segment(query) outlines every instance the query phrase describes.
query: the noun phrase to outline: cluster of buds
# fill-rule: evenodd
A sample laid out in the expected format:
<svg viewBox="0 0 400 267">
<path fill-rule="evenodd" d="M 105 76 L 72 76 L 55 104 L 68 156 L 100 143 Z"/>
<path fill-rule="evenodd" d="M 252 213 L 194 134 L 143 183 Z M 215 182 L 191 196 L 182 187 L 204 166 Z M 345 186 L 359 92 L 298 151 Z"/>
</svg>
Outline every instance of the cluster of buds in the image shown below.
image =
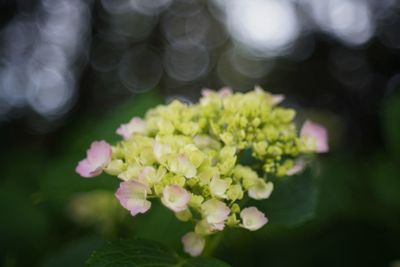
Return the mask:
<svg viewBox="0 0 400 267">
<path fill-rule="evenodd" d="M 122 180 L 115 195 L 121 204 L 125 208 L 134 216 L 148 211 L 153 203 L 148 199 L 159 198 L 162 204 L 173 212 L 179 220 L 194 222 L 194 229 L 182 237 L 184 250 L 192 256 L 197 256 L 203 251 L 207 236 L 212 235 L 226 227 L 240 227 L 253 231 L 260 229 L 268 221 L 265 215 L 255 207 L 242 207 L 238 204 L 244 197 L 259 200 L 268 199 L 273 190 L 272 176 L 293 175 L 302 171 L 305 165 L 304 155 L 324 152 L 328 150 L 326 129 L 315 123 L 306 120 L 299 133 L 293 121 L 296 112 L 291 109 L 280 107 L 279 103 L 285 98 L 281 95 L 272 95 L 258 87 L 253 91 L 246 93 L 234 93 L 229 89 L 223 89 L 219 91 L 203 90 L 199 104 L 188 105 L 176 100 L 167 105 L 161 105 L 147 112 L 144 119 L 136 117 L 115 131 L 124 139 L 112 146 L 104 141 L 94 141 L 87 152 L 87 157 L 78 164 L 76 171 L 83 177 L 93 177 L 105 172 Z M 260 167 L 256 169 L 240 164 L 240 155 L 249 151 Z"/>
</svg>

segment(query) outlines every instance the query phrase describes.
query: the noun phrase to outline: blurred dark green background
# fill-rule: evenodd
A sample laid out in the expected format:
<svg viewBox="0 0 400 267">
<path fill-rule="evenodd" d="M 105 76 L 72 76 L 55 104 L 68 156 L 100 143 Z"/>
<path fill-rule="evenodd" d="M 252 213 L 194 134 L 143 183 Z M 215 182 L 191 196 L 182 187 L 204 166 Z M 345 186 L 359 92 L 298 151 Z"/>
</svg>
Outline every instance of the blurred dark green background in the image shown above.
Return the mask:
<svg viewBox="0 0 400 267">
<path fill-rule="evenodd" d="M 180 238 L 189 228 L 176 220 L 170 212 L 156 205 L 148 214 L 133 218 L 116 203 L 113 194 L 117 187 L 118 180 L 103 175 L 94 179 L 83 179 L 73 172 L 76 164 L 83 157 L 91 141 L 103 139 L 113 143 L 118 138 L 114 133 L 118 125 L 156 105 L 178 98 L 186 102 L 196 102 L 203 87 L 218 89 L 226 85 L 237 91 L 249 91 L 258 83 L 270 92 L 286 94 L 284 105 L 298 109 L 298 119 L 311 118 L 329 129 L 331 152 L 318 157 L 311 168 L 301 175 L 277 181 L 272 198 L 260 204 L 270 221 L 261 231 L 228 230 L 214 256 L 235 266 L 400 266 L 400 6 L 397 1 L 318 0 L 259 0 L 249 3 L 238 1 L 162 0 L 152 1 L 104 0 L 98 1 L 68 0 L 0 0 L 0 215 L 0 266 L 82 266 L 91 252 L 108 240 L 138 236 L 157 240 L 182 253 Z"/>
</svg>

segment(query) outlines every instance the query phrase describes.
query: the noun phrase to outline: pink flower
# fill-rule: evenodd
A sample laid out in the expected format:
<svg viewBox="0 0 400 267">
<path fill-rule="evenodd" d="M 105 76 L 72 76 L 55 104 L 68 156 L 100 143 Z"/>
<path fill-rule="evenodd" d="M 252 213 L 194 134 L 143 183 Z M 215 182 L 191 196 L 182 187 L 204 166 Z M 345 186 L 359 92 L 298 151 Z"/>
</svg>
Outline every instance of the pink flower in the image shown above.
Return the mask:
<svg viewBox="0 0 400 267">
<path fill-rule="evenodd" d="M 137 133 L 145 133 L 146 131 L 146 125 L 144 121 L 140 118 L 139 117 L 135 117 L 131 119 L 131 121 L 126 124 L 122 124 L 116 131 L 117 134 L 121 135 L 124 139 L 128 139 L 132 134 Z"/>
<path fill-rule="evenodd" d="M 162 203 L 168 208 L 175 212 L 180 212 L 186 210 L 188 202 L 189 202 L 191 195 L 183 188 L 177 185 L 170 185 L 165 187 L 163 191 L 163 195 L 161 199 Z"/>
<path fill-rule="evenodd" d="M 230 87 L 224 86 L 226 87 L 222 87 L 218 92 L 218 94 L 221 95 L 219 96 L 223 98 L 231 95 L 232 93 L 232 89 Z"/>
<path fill-rule="evenodd" d="M 134 216 L 140 213 L 144 213 L 149 210 L 151 206 L 151 202 L 147 200 L 147 194 L 151 192 L 149 188 L 145 185 L 139 182 L 131 180 L 129 181 L 121 182 L 119 187 L 115 195 L 123 207 L 130 211 L 131 215 Z"/>
<path fill-rule="evenodd" d="M 274 105 L 281 103 L 285 98 L 286 97 L 282 94 L 273 94 L 272 97 L 272 101 Z"/>
<path fill-rule="evenodd" d="M 112 151 L 110 146 L 107 142 L 103 141 L 94 141 L 91 145 L 87 152 L 87 157 L 79 162 L 75 170 L 80 175 L 87 178 L 94 177 L 100 175 L 105 167 L 106 167 L 111 160 Z"/>
<path fill-rule="evenodd" d="M 268 220 L 263 213 L 258 210 L 258 209 L 254 207 L 250 207 L 242 210 L 240 214 L 243 223 L 241 226 L 251 231 L 254 231 L 259 229 L 263 226 L 268 222 Z"/>
<path fill-rule="evenodd" d="M 202 208 L 202 212 L 203 216 L 209 224 L 213 225 L 213 227 L 218 230 L 222 228 L 223 230 L 223 225 L 225 221 L 230 213 L 230 210 L 228 206 L 223 202 L 219 200 L 215 199 L 210 199 L 203 203 Z"/>
<path fill-rule="evenodd" d="M 306 166 L 306 162 L 304 160 L 300 159 L 296 160 L 294 165 L 291 169 L 287 170 L 286 175 L 291 176 L 302 172 Z"/>
<path fill-rule="evenodd" d="M 318 153 L 323 153 L 328 152 L 329 149 L 328 144 L 328 134 L 326 129 L 321 125 L 307 120 L 303 125 L 300 132 L 300 136 L 303 138 L 310 138 L 314 139 L 315 145 L 316 146 L 315 151 Z"/>
<path fill-rule="evenodd" d="M 200 255 L 204 248 L 205 244 L 205 240 L 202 236 L 197 234 L 194 232 L 189 232 L 182 237 L 182 242 L 184 246 L 184 251 L 190 255 L 194 257 Z"/>
<path fill-rule="evenodd" d="M 215 91 L 207 88 L 202 89 L 201 94 L 203 97 L 207 97 L 211 95 L 216 93 L 221 97 L 223 98 L 231 95 L 232 93 L 232 89 L 230 87 L 224 86 L 226 87 L 222 87 L 219 91 Z"/>
</svg>

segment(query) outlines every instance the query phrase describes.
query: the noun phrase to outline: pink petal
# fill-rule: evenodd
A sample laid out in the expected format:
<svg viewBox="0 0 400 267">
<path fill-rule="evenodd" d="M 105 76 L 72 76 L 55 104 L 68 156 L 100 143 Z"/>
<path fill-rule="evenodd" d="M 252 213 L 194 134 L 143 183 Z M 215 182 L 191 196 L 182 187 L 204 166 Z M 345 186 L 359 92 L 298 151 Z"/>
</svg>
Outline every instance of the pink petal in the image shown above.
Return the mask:
<svg viewBox="0 0 400 267">
<path fill-rule="evenodd" d="M 302 172 L 304 169 L 306 165 L 306 162 L 303 160 L 296 160 L 296 161 L 293 167 L 286 172 L 286 176 L 287 175 L 291 176 Z"/>
<path fill-rule="evenodd" d="M 251 231 L 254 231 L 259 229 L 265 225 L 268 221 L 264 214 L 254 207 L 248 207 L 250 208 L 246 208 L 241 211 L 240 216 L 241 217 L 243 222 L 242 227 L 243 227 Z"/>
<path fill-rule="evenodd" d="M 184 246 L 184 251 L 194 257 L 199 256 L 202 252 L 204 248 L 205 244 L 205 240 L 202 236 L 197 234 L 194 232 L 189 232 L 182 237 L 182 242 Z"/>
<path fill-rule="evenodd" d="M 215 224 L 211 224 L 211 226 L 213 230 L 222 231 L 224 229 L 225 225 L 225 223 L 213 223 Z"/>
<path fill-rule="evenodd" d="M 232 95 L 233 92 L 231 88 L 226 86 L 224 87 L 222 87 L 218 92 L 207 88 L 204 88 L 201 90 L 201 94 L 203 97 L 207 97 L 211 95 L 216 93 L 221 97 L 223 98 L 228 96 Z"/>
<path fill-rule="evenodd" d="M 151 202 L 147 200 L 147 193 L 151 191 L 147 186 L 141 183 L 134 181 L 124 181 L 126 182 L 121 182 L 119 187 L 115 195 L 123 207 L 127 209 L 131 212 L 132 216 L 134 216 L 139 213 L 145 213 L 151 206 Z"/>
<path fill-rule="evenodd" d="M 215 93 L 215 91 L 207 88 L 203 88 L 201 91 L 201 95 L 204 97 L 206 97 L 212 94 L 213 93 Z"/>
<path fill-rule="evenodd" d="M 315 139 L 316 143 L 316 152 L 319 153 L 324 153 L 329 151 L 328 142 L 328 134 L 326 128 L 319 124 L 307 120 L 303 125 L 300 134 L 301 137 L 311 137 Z"/>
<path fill-rule="evenodd" d="M 142 214 L 146 212 L 150 209 L 151 205 L 151 202 L 147 200 L 139 199 L 129 199 L 127 203 L 127 208 L 130 212 L 132 216 L 134 216 L 140 213 L 142 213 Z"/>
<path fill-rule="evenodd" d="M 273 104 L 278 104 L 282 102 L 285 98 L 286 97 L 282 94 L 274 94 L 276 95 L 272 95 L 272 100 Z"/>
<path fill-rule="evenodd" d="M 116 130 L 116 133 L 123 137 L 124 139 L 128 139 L 130 135 L 127 125 L 123 124 Z"/>
<path fill-rule="evenodd" d="M 161 199 L 163 204 L 168 208 L 174 211 L 175 212 L 180 212 L 186 209 L 191 196 L 185 189 L 177 185 L 170 185 L 165 187 L 163 191 L 163 195 Z"/>
<path fill-rule="evenodd" d="M 146 130 L 146 125 L 144 121 L 141 118 L 137 117 L 133 117 L 128 123 L 124 124 L 121 125 L 116 131 L 117 134 L 121 135 L 124 139 L 128 139 L 132 134 L 137 133 L 144 133 Z"/>
<path fill-rule="evenodd" d="M 232 95 L 233 92 L 231 88 L 226 86 L 224 87 L 222 87 L 218 92 L 218 93 L 222 98 Z"/>
<path fill-rule="evenodd" d="M 83 159 L 85 160 L 80 161 L 77 166 L 75 170 L 79 175 L 83 177 L 88 178 L 94 177 L 98 175 L 102 172 L 102 169 L 100 168 L 95 168 L 89 163 L 87 159 Z"/>
<path fill-rule="evenodd" d="M 202 209 L 203 215 L 208 223 L 211 224 L 217 224 L 224 223 L 224 222 L 228 217 L 231 211 L 227 205 L 223 202 L 219 200 L 215 199 L 211 199 L 206 201 L 202 204 Z"/>
<path fill-rule="evenodd" d="M 111 160 L 112 151 L 110 145 L 104 141 L 94 141 L 91 145 L 87 152 L 87 157 L 79 162 L 75 170 L 79 174 L 83 177 L 87 178 L 97 176 L 101 174 L 103 170 L 108 164 Z"/>
<path fill-rule="evenodd" d="M 107 164 L 111 161 L 112 151 L 111 147 L 107 142 L 103 141 L 94 141 L 87 152 L 87 159 L 91 165 L 95 166 L 96 168 L 103 167 L 101 168 L 106 167 Z"/>
</svg>

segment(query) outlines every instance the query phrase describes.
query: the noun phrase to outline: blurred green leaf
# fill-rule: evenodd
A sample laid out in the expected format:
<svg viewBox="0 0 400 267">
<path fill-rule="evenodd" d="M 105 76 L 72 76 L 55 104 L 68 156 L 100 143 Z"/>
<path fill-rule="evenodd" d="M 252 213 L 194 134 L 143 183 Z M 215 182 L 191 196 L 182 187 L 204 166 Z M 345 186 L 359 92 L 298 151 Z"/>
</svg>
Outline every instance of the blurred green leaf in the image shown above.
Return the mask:
<svg viewBox="0 0 400 267">
<path fill-rule="evenodd" d="M 370 180 L 372 189 L 375 195 L 377 203 L 377 208 L 381 209 L 385 209 L 400 210 L 400 183 L 399 168 L 397 164 L 384 156 L 378 157 L 371 163 L 371 167 L 367 175 Z"/>
<path fill-rule="evenodd" d="M 102 245 L 103 241 L 98 238 L 94 237 L 87 237 L 71 243 L 67 245 L 59 251 L 50 256 L 44 263 L 42 266 L 45 267 L 69 267 L 73 266 L 74 267 L 85 266 L 85 262 L 92 252 L 95 249 Z"/>
<path fill-rule="evenodd" d="M 47 242 L 47 232 L 50 226 L 50 222 L 44 211 L 40 206 L 36 204 L 37 198 L 35 194 L 29 195 L 23 185 L 17 181 L 5 181 L 0 184 L 0 214 L 2 214 L 0 222 L 0 265 L 9 266 L 34 266 L 36 262 L 46 248 Z"/>
<path fill-rule="evenodd" d="M 29 198 L 19 184 L 12 181 L 0 183 L 0 212 L 2 215 L 0 222 L 0 234 L 1 240 L 0 249 L 8 249 L 16 247 L 21 247 L 23 248 L 33 246 L 38 240 L 42 240 L 46 234 L 46 230 L 48 226 L 48 222 L 46 217 L 42 210 L 36 206 L 34 197 Z M 40 244 L 34 248 L 42 246 L 44 244 Z"/>
<path fill-rule="evenodd" d="M 167 246 L 175 248 L 181 248 L 181 237 L 186 233 L 193 229 L 193 225 L 189 223 L 180 221 L 176 218 L 173 212 L 161 205 L 159 201 L 155 200 L 152 203 L 152 208 L 148 213 L 132 218 L 130 214 L 128 215 L 134 224 L 135 233 L 135 237 L 153 240 L 161 243 Z"/>
<path fill-rule="evenodd" d="M 390 98 L 386 101 L 383 116 L 383 126 L 387 144 L 387 148 L 392 151 L 394 155 L 400 156 L 400 95 L 398 94 Z"/>
<path fill-rule="evenodd" d="M 266 215 L 269 219 L 269 223 L 274 225 L 295 226 L 312 218 L 315 211 L 317 200 L 317 184 L 309 168 L 303 174 L 290 177 L 279 178 L 274 181 L 274 190 L 270 198 L 264 201 L 255 201 L 252 203 L 260 208 Z"/>
<path fill-rule="evenodd" d="M 336 154 L 335 156 L 327 158 L 323 161 L 324 169 L 319 178 L 319 195 L 317 212 L 318 216 L 318 219 L 330 220 L 334 218 L 337 219 L 340 217 L 355 217 L 360 216 L 366 213 L 370 213 L 371 201 L 369 194 L 368 184 L 366 181 L 364 171 L 367 168 L 364 165 L 365 159 L 359 158 L 355 158 L 355 156 L 350 154 Z"/>
<path fill-rule="evenodd" d="M 157 242 L 143 239 L 137 239 L 133 240 L 123 240 L 112 242 L 108 244 L 100 249 L 95 251 L 90 257 L 87 263 L 88 267 L 118 267 L 130 267 L 142 267 L 146 266 L 157 267 L 205 267 L 230 267 L 227 264 L 218 260 L 210 258 L 197 258 L 185 259 L 180 257 L 173 251 L 167 247 Z"/>
</svg>

